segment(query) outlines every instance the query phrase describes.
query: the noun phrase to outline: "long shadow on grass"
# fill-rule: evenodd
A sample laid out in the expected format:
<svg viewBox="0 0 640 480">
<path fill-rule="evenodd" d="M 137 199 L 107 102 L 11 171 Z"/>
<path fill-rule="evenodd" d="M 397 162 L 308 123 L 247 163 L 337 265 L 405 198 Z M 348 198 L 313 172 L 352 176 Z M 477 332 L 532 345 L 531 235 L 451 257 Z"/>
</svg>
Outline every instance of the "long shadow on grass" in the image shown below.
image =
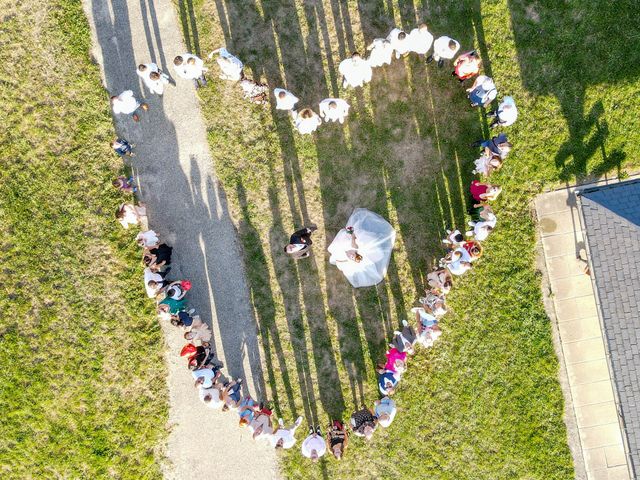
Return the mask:
<svg viewBox="0 0 640 480">
<path fill-rule="evenodd" d="M 608 124 L 601 117 L 604 110 L 598 101 L 587 111 L 585 104 L 586 91 L 592 87 L 605 83 L 609 84 L 635 80 L 640 72 L 640 52 L 638 48 L 637 33 L 640 29 L 640 17 L 637 13 L 638 5 L 635 0 L 625 0 L 614 2 L 595 0 L 588 2 L 543 0 L 533 3 L 522 0 L 508 0 L 522 79 L 526 88 L 537 95 L 553 95 L 558 99 L 569 130 L 569 136 L 555 156 L 556 165 L 561 171 L 561 177 L 566 180 L 591 174 L 602 174 L 621 165 L 626 155 L 621 151 L 606 152 L 605 144 L 608 133 Z M 594 167 L 589 172 L 588 161 L 599 152 L 603 156 L 601 164 Z"/>
</svg>

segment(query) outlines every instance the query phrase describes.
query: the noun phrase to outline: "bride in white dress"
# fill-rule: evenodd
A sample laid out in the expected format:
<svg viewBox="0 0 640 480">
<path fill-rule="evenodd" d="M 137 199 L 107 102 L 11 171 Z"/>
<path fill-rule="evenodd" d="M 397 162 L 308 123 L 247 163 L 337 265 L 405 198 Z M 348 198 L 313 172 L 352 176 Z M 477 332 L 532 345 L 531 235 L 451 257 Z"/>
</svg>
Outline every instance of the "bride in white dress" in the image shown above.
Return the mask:
<svg viewBox="0 0 640 480">
<path fill-rule="evenodd" d="M 366 287 L 375 285 L 382 281 L 386 274 L 394 244 L 396 233 L 392 226 L 381 216 L 366 209 L 359 208 L 354 210 L 348 221 L 347 228 L 340 230 L 328 248 L 330 255 L 330 263 L 336 266 L 346 277 L 353 287 Z"/>
</svg>

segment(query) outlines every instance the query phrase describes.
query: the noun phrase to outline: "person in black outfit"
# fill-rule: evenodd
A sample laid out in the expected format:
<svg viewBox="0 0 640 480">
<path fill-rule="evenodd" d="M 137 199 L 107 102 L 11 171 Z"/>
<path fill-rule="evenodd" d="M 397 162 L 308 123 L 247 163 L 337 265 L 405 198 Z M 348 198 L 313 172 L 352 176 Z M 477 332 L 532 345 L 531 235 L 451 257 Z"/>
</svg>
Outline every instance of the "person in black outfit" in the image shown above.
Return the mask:
<svg viewBox="0 0 640 480">
<path fill-rule="evenodd" d="M 327 436 L 327 443 L 331 451 L 336 459 L 340 460 L 347 445 L 348 439 L 348 434 L 346 429 L 342 422 L 335 419 L 330 426 Z"/>
<path fill-rule="evenodd" d="M 311 235 L 317 228 L 315 225 L 310 227 L 306 227 L 297 231 L 291 235 L 289 244 L 284 247 L 284 251 L 294 259 L 307 258 L 310 254 L 311 246 L 312 244 Z"/>
</svg>

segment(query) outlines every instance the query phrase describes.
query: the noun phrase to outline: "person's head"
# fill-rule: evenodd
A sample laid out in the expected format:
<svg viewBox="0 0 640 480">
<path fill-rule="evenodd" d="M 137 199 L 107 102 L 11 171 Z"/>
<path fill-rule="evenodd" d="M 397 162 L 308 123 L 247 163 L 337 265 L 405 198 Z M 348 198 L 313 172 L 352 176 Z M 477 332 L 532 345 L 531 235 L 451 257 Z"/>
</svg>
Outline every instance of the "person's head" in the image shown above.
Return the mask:
<svg viewBox="0 0 640 480">
<path fill-rule="evenodd" d="M 482 255 L 482 250 L 480 245 L 476 243 L 469 249 L 469 253 L 472 258 L 476 259 L 481 257 Z"/>
<path fill-rule="evenodd" d="M 302 118 L 307 119 L 312 118 L 313 114 L 313 111 L 309 108 L 303 108 L 305 109 L 301 110 L 300 115 Z"/>
<path fill-rule="evenodd" d="M 120 189 L 124 187 L 125 186 L 124 181 L 122 178 L 117 178 L 112 181 L 112 185 L 116 188 Z"/>
<path fill-rule="evenodd" d="M 351 58 L 355 60 L 357 60 L 361 58 L 361 56 L 358 51 L 354 52 L 353 53 Z"/>
<path fill-rule="evenodd" d="M 186 332 L 184 335 L 184 339 L 189 341 L 195 338 L 196 334 L 193 332 Z"/>
<path fill-rule="evenodd" d="M 452 287 L 452 282 L 451 278 L 447 277 L 443 283 L 442 286 L 443 291 L 445 291 L 446 289 L 447 293 Z"/>
<path fill-rule="evenodd" d="M 370 425 L 367 425 L 364 429 L 363 433 L 366 440 L 370 440 L 372 438 L 374 431 L 374 427 Z"/>
<path fill-rule="evenodd" d="M 118 97 L 116 96 L 111 96 L 110 98 L 110 102 L 112 103 L 116 102 L 114 101 L 117 100 Z"/>
<path fill-rule="evenodd" d="M 397 37 L 398 39 L 398 40 L 402 41 L 406 39 L 407 35 L 404 31 L 400 31 L 402 32 L 399 32 Z"/>
<path fill-rule="evenodd" d="M 341 443 L 336 443 L 332 448 L 332 453 L 337 460 L 340 460 L 342 456 L 343 444 Z"/>
<path fill-rule="evenodd" d="M 310 458 L 313 462 L 317 462 L 319 458 L 318 455 L 317 451 L 314 449 L 313 448 L 310 454 Z"/>
<path fill-rule="evenodd" d="M 198 386 L 203 384 L 205 379 L 203 378 L 205 377 L 198 377 L 195 382 L 195 385 Z"/>
<path fill-rule="evenodd" d="M 183 64 L 184 60 L 182 56 L 176 56 L 173 62 L 175 66 L 179 66 Z"/>
<path fill-rule="evenodd" d="M 226 403 L 225 403 L 222 408 L 222 411 L 225 412 L 229 410 L 229 405 Z"/>
<path fill-rule="evenodd" d="M 452 252 L 451 257 L 451 262 L 455 262 L 460 260 L 462 257 L 462 252 L 458 251 L 460 250 L 456 250 Z"/>
<path fill-rule="evenodd" d="M 147 286 L 152 289 L 155 290 L 158 288 L 158 283 L 154 280 L 150 280 L 147 282 Z"/>
<path fill-rule="evenodd" d="M 500 143 L 498 146 L 502 153 L 503 154 L 508 154 L 512 148 L 512 144 L 508 142 L 503 142 L 505 143 Z"/>
<path fill-rule="evenodd" d="M 149 254 L 145 254 L 143 257 L 143 264 L 148 267 L 148 266 L 152 264 L 154 260 L 153 255 Z"/>
<path fill-rule="evenodd" d="M 286 92 L 283 90 L 278 93 L 278 98 L 282 99 L 286 98 Z"/>
<path fill-rule="evenodd" d="M 285 254 L 286 253 L 292 253 L 294 251 L 295 247 L 294 245 L 290 244 L 289 244 L 284 247 Z"/>
<path fill-rule="evenodd" d="M 452 39 L 451 39 L 448 44 L 448 48 L 452 51 L 455 51 L 457 48 L 457 43 Z"/>
<path fill-rule="evenodd" d="M 209 403 L 212 401 L 212 395 L 209 393 L 207 393 L 203 398 L 203 402 L 208 404 Z"/>
<path fill-rule="evenodd" d="M 160 74 L 156 71 L 154 71 L 150 73 L 149 76 L 150 79 L 156 81 L 160 79 Z"/>
<path fill-rule="evenodd" d="M 125 217 L 125 214 L 126 210 L 125 205 L 121 205 L 123 206 L 118 207 L 115 214 L 116 219 L 121 219 Z"/>
<path fill-rule="evenodd" d="M 400 359 L 396 359 L 394 363 L 394 367 L 397 373 L 402 373 L 406 371 L 406 362 Z"/>
<path fill-rule="evenodd" d="M 283 448 L 284 443 L 284 439 L 282 438 L 280 438 L 277 442 L 275 446 L 276 449 L 281 448 Z"/>
<path fill-rule="evenodd" d="M 426 24 L 425 23 L 421 23 L 418 27 L 419 31 L 424 32 L 428 32 L 428 28 Z"/>
<path fill-rule="evenodd" d="M 501 187 L 495 185 L 491 185 L 487 190 L 487 194 L 494 198 L 496 198 L 501 192 Z"/>
<path fill-rule="evenodd" d="M 242 427 L 249 425 L 250 421 L 245 417 L 241 417 L 240 421 L 239 422 L 239 426 Z"/>
<path fill-rule="evenodd" d="M 391 418 L 389 414 L 387 413 L 382 413 L 378 418 L 378 422 L 382 427 L 387 428 L 391 423 Z"/>
<path fill-rule="evenodd" d="M 190 65 L 195 65 L 196 63 L 196 61 L 194 57 L 190 57 L 189 59 L 188 57 L 187 64 Z"/>
<path fill-rule="evenodd" d="M 334 101 L 330 101 L 328 105 L 330 109 L 336 109 L 337 107 L 337 103 Z"/>
<path fill-rule="evenodd" d="M 484 225 L 480 228 L 483 228 L 486 232 L 490 233 L 493 229 L 494 228 L 490 225 Z"/>
<path fill-rule="evenodd" d="M 143 72 L 145 72 L 147 70 L 147 66 L 145 64 L 142 64 L 138 65 L 138 71 Z"/>
</svg>

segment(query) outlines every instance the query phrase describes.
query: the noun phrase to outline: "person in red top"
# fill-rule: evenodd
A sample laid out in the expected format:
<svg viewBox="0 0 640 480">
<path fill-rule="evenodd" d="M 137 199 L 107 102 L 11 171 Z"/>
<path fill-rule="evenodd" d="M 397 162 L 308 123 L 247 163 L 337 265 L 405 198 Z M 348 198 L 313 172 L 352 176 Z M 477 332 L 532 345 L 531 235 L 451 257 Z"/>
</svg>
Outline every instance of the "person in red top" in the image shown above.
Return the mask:
<svg viewBox="0 0 640 480">
<path fill-rule="evenodd" d="M 473 180 L 470 186 L 470 192 L 474 200 L 478 202 L 488 201 L 492 201 L 496 199 L 501 192 L 501 187 L 495 185 L 487 184 L 482 183 L 477 180 Z"/>
<path fill-rule="evenodd" d="M 464 243 L 463 248 L 468 252 L 472 262 L 478 259 L 482 256 L 482 247 L 479 242 L 475 241 L 468 241 Z"/>
<path fill-rule="evenodd" d="M 460 55 L 454 62 L 454 71 L 452 72 L 452 76 L 456 76 L 461 83 L 465 80 L 470 78 L 478 74 L 481 68 L 482 62 L 475 51 L 471 51 Z"/>
</svg>

